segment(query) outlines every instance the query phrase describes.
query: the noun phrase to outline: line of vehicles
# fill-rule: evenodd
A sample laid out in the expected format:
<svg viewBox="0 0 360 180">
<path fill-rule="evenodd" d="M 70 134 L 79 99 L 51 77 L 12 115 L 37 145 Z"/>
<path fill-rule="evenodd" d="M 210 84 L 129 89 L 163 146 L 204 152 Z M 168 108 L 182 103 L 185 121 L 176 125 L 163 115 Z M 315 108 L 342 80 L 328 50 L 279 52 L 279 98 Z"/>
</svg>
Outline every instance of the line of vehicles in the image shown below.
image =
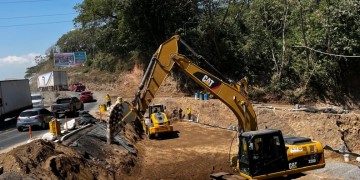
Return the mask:
<svg viewBox="0 0 360 180">
<path fill-rule="evenodd" d="M 0 81 L 0 125 L 8 118 L 12 118 L 16 117 L 17 119 L 16 127 L 20 131 L 31 126 L 38 126 L 44 129 L 47 127 L 52 118 L 58 118 L 60 114 L 65 114 L 74 116 L 78 110 L 84 110 L 84 102 L 93 102 L 94 100 L 93 93 L 90 91 L 85 91 L 85 86 L 77 82 L 74 86 L 74 91 L 83 91 L 79 93 L 79 97 L 58 97 L 56 101 L 50 107 L 51 111 L 45 108 L 44 97 L 40 94 L 31 94 L 29 83 L 29 80 L 25 79 L 19 80 L 10 80 Z"/>
</svg>

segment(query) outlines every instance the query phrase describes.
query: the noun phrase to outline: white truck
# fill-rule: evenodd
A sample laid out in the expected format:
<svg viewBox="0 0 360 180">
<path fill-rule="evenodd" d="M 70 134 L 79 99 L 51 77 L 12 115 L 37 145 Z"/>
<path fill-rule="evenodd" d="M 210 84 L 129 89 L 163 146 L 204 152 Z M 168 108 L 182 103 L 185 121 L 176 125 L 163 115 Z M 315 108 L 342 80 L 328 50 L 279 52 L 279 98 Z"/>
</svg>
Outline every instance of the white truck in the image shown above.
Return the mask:
<svg viewBox="0 0 360 180">
<path fill-rule="evenodd" d="M 51 91 L 59 89 L 59 90 L 63 90 L 68 89 L 67 79 L 67 75 L 66 71 L 52 71 L 38 76 L 37 80 L 38 90 L 41 91 L 47 90 Z"/>
<path fill-rule="evenodd" d="M 27 79 L 24 79 L 20 80 L 10 80 L 0 81 L 0 123 L 2 123 L 6 118 L 15 117 L 19 115 L 23 110 L 32 108 L 31 91 L 30 92 L 29 80 Z"/>
</svg>

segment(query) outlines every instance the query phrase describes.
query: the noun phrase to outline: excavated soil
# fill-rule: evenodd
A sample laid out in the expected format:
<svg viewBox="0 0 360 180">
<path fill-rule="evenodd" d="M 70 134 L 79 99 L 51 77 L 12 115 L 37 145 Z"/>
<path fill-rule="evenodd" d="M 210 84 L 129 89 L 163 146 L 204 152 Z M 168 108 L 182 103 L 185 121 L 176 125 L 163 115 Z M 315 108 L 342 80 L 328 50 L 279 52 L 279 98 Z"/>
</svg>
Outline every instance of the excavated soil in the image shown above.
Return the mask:
<svg viewBox="0 0 360 180">
<path fill-rule="evenodd" d="M 138 179 L 142 178 L 147 179 L 208 179 L 211 173 L 224 171 L 227 172 L 232 172 L 232 170 L 229 166 L 228 161 L 228 154 L 231 141 L 235 133 L 231 131 L 222 130 L 188 122 L 178 122 L 174 121 L 174 133 L 170 138 L 166 135 L 159 136 L 154 140 L 145 139 L 144 141 L 141 141 L 142 146 L 139 150 L 139 155 L 143 161 L 140 162 L 141 166 L 136 167 L 130 179 Z"/>
<path fill-rule="evenodd" d="M 127 176 L 130 172 L 138 158 L 130 154 L 123 148 L 117 145 L 106 145 L 106 143 L 94 138 L 88 136 L 80 142 L 87 146 L 86 147 L 78 150 L 75 148 L 69 147 L 49 141 L 37 140 L 27 144 L 19 146 L 8 152 L 0 155 L 0 167 L 3 167 L 4 174 L 0 175 L 0 179 L 7 178 L 15 178 L 19 175 L 25 178 L 44 179 L 120 179 L 124 176 Z M 129 130 L 127 138 L 137 136 L 135 133 L 131 134 L 133 131 Z M 10 175 L 9 172 L 16 172 Z M 132 128 L 128 126 L 125 128 Z"/>
</svg>

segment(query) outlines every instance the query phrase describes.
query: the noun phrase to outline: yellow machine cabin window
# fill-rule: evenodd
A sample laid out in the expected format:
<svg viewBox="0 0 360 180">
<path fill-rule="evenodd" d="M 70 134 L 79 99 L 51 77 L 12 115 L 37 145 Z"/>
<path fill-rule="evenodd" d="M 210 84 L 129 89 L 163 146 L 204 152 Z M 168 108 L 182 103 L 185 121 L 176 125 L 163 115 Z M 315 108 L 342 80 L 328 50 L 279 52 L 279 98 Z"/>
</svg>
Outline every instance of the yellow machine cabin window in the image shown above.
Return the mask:
<svg viewBox="0 0 360 180">
<path fill-rule="evenodd" d="M 248 142 L 248 138 L 244 137 L 241 138 L 240 153 L 239 151 L 240 159 L 240 171 L 245 174 L 248 174 L 249 176 L 250 172 L 249 157 L 249 151 L 247 140 Z"/>
</svg>

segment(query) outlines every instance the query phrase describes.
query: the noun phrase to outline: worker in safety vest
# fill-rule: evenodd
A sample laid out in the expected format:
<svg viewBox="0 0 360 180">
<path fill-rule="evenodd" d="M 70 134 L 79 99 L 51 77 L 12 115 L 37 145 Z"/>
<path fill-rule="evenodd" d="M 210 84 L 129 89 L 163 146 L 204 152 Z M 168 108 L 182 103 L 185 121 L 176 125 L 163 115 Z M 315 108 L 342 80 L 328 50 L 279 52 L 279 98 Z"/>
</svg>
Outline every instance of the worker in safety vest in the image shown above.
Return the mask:
<svg viewBox="0 0 360 180">
<path fill-rule="evenodd" d="M 122 102 L 122 97 L 118 97 L 116 103 L 115 104 L 123 103 Z"/>
<path fill-rule="evenodd" d="M 189 108 L 187 108 L 188 119 L 191 120 L 191 109 Z"/>
<path fill-rule="evenodd" d="M 107 103 L 107 107 L 110 107 L 111 105 L 111 99 L 109 95 L 109 94 L 108 92 L 105 98 Z"/>
</svg>

